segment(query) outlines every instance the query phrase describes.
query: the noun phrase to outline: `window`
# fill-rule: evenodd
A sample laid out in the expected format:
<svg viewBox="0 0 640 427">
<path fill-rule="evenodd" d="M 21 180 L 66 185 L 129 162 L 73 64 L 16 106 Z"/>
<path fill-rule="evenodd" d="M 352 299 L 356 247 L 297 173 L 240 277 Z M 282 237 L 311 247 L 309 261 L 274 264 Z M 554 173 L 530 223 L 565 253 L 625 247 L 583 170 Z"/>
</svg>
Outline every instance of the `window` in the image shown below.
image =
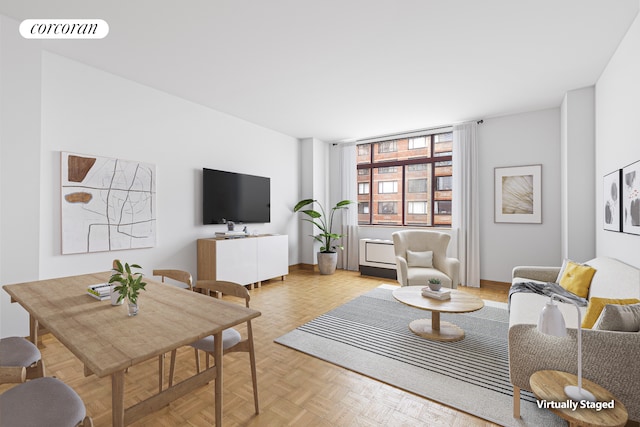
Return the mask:
<svg viewBox="0 0 640 427">
<path fill-rule="evenodd" d="M 407 171 L 410 172 L 426 171 L 427 169 L 427 164 L 409 164 L 411 165 L 407 165 Z"/>
<path fill-rule="evenodd" d="M 359 183 L 358 186 L 358 194 L 364 195 L 365 194 L 369 194 L 369 183 Z"/>
<path fill-rule="evenodd" d="M 382 215 L 393 215 L 397 214 L 397 202 L 379 202 L 378 205 L 378 213 Z"/>
<path fill-rule="evenodd" d="M 441 200 L 443 201 L 436 201 L 435 204 L 435 212 L 436 214 L 440 214 L 451 215 L 451 209 L 452 203 L 451 201 L 447 201 Z"/>
<path fill-rule="evenodd" d="M 427 138 L 424 136 L 420 137 L 412 138 L 409 139 L 409 145 L 408 147 L 410 150 L 415 149 L 423 148 L 427 148 Z"/>
<path fill-rule="evenodd" d="M 436 134 L 427 134 L 369 143 L 357 146 L 358 190 L 358 224 L 412 226 L 451 226 L 451 221 L 453 136 L 450 131 Z"/>
<path fill-rule="evenodd" d="M 420 179 L 409 179 L 408 182 L 408 192 L 411 193 L 423 193 L 427 192 L 427 180 L 426 178 L 422 178 Z"/>
<path fill-rule="evenodd" d="M 437 190 L 451 190 L 452 188 L 452 176 L 438 176 L 436 182 Z"/>
<path fill-rule="evenodd" d="M 378 184 L 378 193 L 380 194 L 384 194 L 397 193 L 398 191 L 398 185 L 397 181 L 380 181 Z"/>
<path fill-rule="evenodd" d="M 422 201 L 418 202 L 408 202 L 407 205 L 407 210 L 408 214 L 418 215 L 422 215 L 427 214 L 427 202 L 425 201 Z"/>
<path fill-rule="evenodd" d="M 378 173 L 381 174 L 396 173 L 397 171 L 397 167 L 393 166 L 389 167 L 381 167 L 376 169 L 378 169 Z"/>
<path fill-rule="evenodd" d="M 387 141 L 383 142 L 377 143 L 378 147 L 378 153 L 385 153 L 396 152 L 398 151 L 397 146 L 397 141 Z"/>
</svg>

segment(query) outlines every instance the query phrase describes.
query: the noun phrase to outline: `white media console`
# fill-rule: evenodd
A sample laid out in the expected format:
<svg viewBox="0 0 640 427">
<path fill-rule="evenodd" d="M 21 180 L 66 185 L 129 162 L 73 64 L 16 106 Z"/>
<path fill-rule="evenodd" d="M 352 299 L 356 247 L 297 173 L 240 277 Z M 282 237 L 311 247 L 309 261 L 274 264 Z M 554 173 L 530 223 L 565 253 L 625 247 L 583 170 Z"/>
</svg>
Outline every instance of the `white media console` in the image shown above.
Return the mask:
<svg viewBox="0 0 640 427">
<path fill-rule="evenodd" d="M 288 274 L 288 235 L 261 235 L 238 238 L 224 239 L 226 238 L 197 239 L 197 280 L 211 280 L 230 281 L 243 285 L 260 286 L 262 281 L 278 277 L 284 280 L 284 276 Z"/>
</svg>

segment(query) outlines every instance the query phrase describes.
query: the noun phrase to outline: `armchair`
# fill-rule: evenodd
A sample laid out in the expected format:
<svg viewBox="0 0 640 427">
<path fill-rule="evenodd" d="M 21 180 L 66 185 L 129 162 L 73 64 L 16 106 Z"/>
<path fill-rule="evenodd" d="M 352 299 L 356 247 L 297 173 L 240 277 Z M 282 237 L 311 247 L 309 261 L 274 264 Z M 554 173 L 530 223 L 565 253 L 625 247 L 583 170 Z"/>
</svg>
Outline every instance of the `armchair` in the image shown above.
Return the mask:
<svg viewBox="0 0 640 427">
<path fill-rule="evenodd" d="M 434 278 L 440 279 L 442 286 L 455 289 L 459 283 L 459 277 L 460 261 L 455 258 L 447 257 L 446 252 L 451 236 L 445 233 L 422 230 L 405 230 L 392 233 L 396 263 L 398 281 L 402 286 L 419 285 L 426 285 L 429 279 Z"/>
</svg>

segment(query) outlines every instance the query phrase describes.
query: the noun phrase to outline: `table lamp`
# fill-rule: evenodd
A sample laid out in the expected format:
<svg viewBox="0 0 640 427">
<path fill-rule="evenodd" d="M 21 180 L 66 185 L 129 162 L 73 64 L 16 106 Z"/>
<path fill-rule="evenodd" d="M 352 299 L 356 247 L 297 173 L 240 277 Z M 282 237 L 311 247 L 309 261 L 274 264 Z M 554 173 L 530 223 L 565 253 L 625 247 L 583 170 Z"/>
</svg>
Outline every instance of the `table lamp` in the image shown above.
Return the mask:
<svg viewBox="0 0 640 427">
<path fill-rule="evenodd" d="M 579 307 L 574 301 L 557 294 L 551 294 L 550 299 L 540 313 L 538 324 L 538 331 L 550 335 L 560 337 L 566 337 L 567 334 L 565 322 L 562 314 L 554 302 L 554 298 L 573 304 L 576 308 L 578 313 L 577 343 L 578 345 L 578 371 L 577 375 L 578 381 L 578 386 L 566 386 L 564 389 L 566 395 L 571 399 L 575 401 L 580 401 L 584 400 L 591 401 L 596 401 L 595 396 L 590 392 L 582 388 L 582 366 L 581 313 Z"/>
</svg>

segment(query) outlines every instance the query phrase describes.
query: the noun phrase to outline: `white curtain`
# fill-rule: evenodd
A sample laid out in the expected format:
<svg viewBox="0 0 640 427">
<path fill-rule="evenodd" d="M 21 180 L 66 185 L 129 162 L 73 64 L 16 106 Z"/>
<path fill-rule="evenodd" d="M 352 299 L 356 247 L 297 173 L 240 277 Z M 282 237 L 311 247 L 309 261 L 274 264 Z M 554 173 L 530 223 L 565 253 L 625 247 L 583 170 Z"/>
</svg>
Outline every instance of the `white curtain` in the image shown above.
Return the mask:
<svg viewBox="0 0 640 427">
<path fill-rule="evenodd" d="M 458 230 L 458 258 L 460 262 L 460 280 L 462 284 L 471 287 L 480 287 L 479 221 L 478 160 L 477 123 L 473 122 L 453 126 L 453 182 L 452 227 Z"/>
<path fill-rule="evenodd" d="M 338 267 L 349 270 L 357 271 L 359 269 L 358 248 L 359 241 L 358 234 L 357 206 L 357 176 L 356 151 L 355 144 L 343 144 L 339 146 L 340 169 L 339 173 L 340 189 L 340 200 L 350 200 L 356 202 L 348 207 L 349 208 L 342 211 L 342 220 L 341 233 L 347 236 L 342 238 L 342 243 L 344 250 L 339 253 Z"/>
</svg>

